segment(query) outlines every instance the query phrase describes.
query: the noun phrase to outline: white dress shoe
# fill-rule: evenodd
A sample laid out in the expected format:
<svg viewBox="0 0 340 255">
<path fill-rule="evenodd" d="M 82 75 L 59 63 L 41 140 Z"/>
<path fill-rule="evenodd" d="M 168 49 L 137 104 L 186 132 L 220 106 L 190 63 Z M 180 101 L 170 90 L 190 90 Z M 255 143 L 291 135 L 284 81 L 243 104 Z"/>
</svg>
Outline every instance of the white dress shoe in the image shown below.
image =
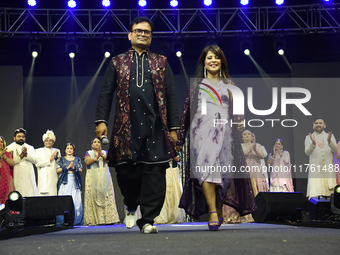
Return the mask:
<svg viewBox="0 0 340 255">
<path fill-rule="evenodd" d="M 142 233 L 147 234 L 154 233 L 158 233 L 158 231 L 157 227 L 147 223 L 148 224 L 145 224 L 141 230 Z"/>
<path fill-rule="evenodd" d="M 126 216 L 124 220 L 124 222 L 126 226 L 128 229 L 133 228 L 136 224 L 137 218 L 136 211 L 132 212 L 129 212 L 127 209 L 126 212 Z"/>
</svg>

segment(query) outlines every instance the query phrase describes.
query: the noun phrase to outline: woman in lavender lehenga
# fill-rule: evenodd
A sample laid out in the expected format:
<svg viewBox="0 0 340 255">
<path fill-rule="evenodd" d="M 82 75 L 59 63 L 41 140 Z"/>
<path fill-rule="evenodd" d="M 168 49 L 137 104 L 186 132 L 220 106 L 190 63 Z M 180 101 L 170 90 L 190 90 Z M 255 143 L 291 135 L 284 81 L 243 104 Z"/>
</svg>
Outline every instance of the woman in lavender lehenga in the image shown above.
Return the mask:
<svg viewBox="0 0 340 255">
<path fill-rule="evenodd" d="M 233 207 L 243 216 L 256 210 L 256 205 L 248 173 L 240 173 L 240 167 L 246 165 L 244 156 L 239 139 L 238 129 L 243 130 L 244 126 L 240 124 L 230 125 L 231 121 L 240 123 L 243 116 L 233 115 L 232 104 L 232 95 L 227 86 L 234 86 L 229 77 L 226 59 L 222 50 L 216 45 L 205 47 L 198 61 L 195 83 L 186 100 L 181 120 L 181 128 L 178 134 L 178 146 L 183 145 L 186 132 L 189 128 L 189 152 L 187 158 L 186 175 L 183 194 L 181 200 L 180 207 L 184 208 L 188 214 L 196 218 L 205 213 L 209 213 L 209 230 L 217 230 L 223 221 L 222 214 L 223 203 Z M 215 103 L 214 96 L 219 99 L 219 103 Z M 229 169 L 236 169 L 237 174 Z M 215 124 L 216 122 L 225 124 Z"/>
</svg>

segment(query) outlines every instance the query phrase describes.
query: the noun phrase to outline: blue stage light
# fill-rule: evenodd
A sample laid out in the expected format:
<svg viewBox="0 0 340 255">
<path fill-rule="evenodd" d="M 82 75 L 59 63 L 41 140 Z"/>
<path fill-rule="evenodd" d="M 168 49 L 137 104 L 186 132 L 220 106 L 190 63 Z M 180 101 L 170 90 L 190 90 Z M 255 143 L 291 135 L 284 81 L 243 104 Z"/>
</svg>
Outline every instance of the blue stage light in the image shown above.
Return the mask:
<svg viewBox="0 0 340 255">
<path fill-rule="evenodd" d="M 102 3 L 103 7 L 109 7 L 111 4 L 110 0 L 102 0 Z"/>
<path fill-rule="evenodd" d="M 204 4 L 205 6 L 209 6 L 212 5 L 212 0 L 204 0 Z"/>
<path fill-rule="evenodd" d="M 36 0 L 28 0 L 27 2 L 29 6 L 33 7 L 36 6 L 37 2 L 36 4 Z"/>
<path fill-rule="evenodd" d="M 76 1 L 72 0 L 69 0 L 68 3 L 68 7 L 71 8 L 75 8 L 77 4 L 76 5 Z"/>
<path fill-rule="evenodd" d="M 170 2 L 170 6 L 173 7 L 177 7 L 178 5 L 178 1 L 176 0 L 171 0 Z"/>
<path fill-rule="evenodd" d="M 277 0 L 275 1 L 277 5 L 282 5 L 284 2 L 284 0 Z"/>
<path fill-rule="evenodd" d="M 145 7 L 147 5 L 147 1 L 145 0 L 139 0 L 138 3 L 139 6 L 141 7 Z"/>
<path fill-rule="evenodd" d="M 248 5 L 249 4 L 249 0 L 240 0 L 240 4 L 243 5 Z"/>
</svg>

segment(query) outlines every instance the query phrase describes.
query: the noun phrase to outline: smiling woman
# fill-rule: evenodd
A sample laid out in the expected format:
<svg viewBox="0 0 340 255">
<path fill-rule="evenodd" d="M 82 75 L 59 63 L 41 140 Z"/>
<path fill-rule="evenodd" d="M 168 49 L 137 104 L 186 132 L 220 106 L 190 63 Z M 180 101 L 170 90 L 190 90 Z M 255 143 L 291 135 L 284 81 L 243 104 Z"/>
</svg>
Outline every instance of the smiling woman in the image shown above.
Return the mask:
<svg viewBox="0 0 340 255">
<path fill-rule="evenodd" d="M 181 119 L 181 126 L 178 136 L 178 146 L 183 146 L 187 130 L 190 135 L 190 151 L 187 156 L 187 162 L 185 178 L 186 178 L 183 194 L 181 200 L 180 207 L 184 208 L 188 214 L 196 218 L 205 213 L 209 213 L 209 219 L 208 226 L 209 230 L 217 230 L 223 222 L 222 206 L 225 204 L 232 206 L 238 210 L 241 215 L 249 213 L 256 209 L 255 200 L 252 192 L 250 179 L 247 173 L 240 179 L 234 178 L 233 172 L 227 169 L 239 169 L 246 164 L 240 142 L 238 138 L 238 129 L 243 130 L 242 124 L 239 126 L 220 125 L 214 126 L 213 121 L 217 119 L 223 119 L 229 121 L 240 121 L 244 116 L 234 115 L 232 107 L 232 95 L 228 87 L 234 86 L 229 76 L 226 59 L 224 54 L 220 47 L 216 45 L 212 45 L 204 48 L 197 63 L 196 78 L 193 84 L 192 89 L 187 97 Z M 220 96 L 221 104 L 214 104 L 214 97 L 207 97 L 206 86 Z M 206 114 L 202 114 L 201 110 L 204 103 L 208 104 L 209 110 Z M 202 190 L 196 187 L 201 184 Z M 238 196 L 234 196 L 237 189 Z M 204 83 L 204 89 L 201 88 Z M 190 120 L 190 115 L 193 116 Z"/>
</svg>

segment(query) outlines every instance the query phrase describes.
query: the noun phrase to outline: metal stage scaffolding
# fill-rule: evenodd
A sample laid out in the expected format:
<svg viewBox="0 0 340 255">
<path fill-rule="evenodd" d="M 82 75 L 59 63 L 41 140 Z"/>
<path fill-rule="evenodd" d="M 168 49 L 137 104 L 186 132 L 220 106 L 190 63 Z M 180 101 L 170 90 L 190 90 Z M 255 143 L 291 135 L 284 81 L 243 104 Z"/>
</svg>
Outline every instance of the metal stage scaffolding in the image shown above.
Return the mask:
<svg viewBox="0 0 340 255">
<path fill-rule="evenodd" d="M 159 38 L 188 37 L 227 37 L 238 36 L 246 34 L 252 36 L 264 36 L 280 33 L 291 34 L 336 33 L 340 32 L 340 4 L 318 4 L 289 6 L 232 8 L 178 9 L 89 9 L 57 9 L 13 8 L 0 8 L 0 37 L 15 38 L 26 38 L 31 36 L 42 38 L 67 38 L 71 36 L 83 38 L 101 38 L 109 35 L 116 38 L 125 37 L 132 19 L 137 16 L 147 16 L 156 24 L 153 36 Z"/>
</svg>

